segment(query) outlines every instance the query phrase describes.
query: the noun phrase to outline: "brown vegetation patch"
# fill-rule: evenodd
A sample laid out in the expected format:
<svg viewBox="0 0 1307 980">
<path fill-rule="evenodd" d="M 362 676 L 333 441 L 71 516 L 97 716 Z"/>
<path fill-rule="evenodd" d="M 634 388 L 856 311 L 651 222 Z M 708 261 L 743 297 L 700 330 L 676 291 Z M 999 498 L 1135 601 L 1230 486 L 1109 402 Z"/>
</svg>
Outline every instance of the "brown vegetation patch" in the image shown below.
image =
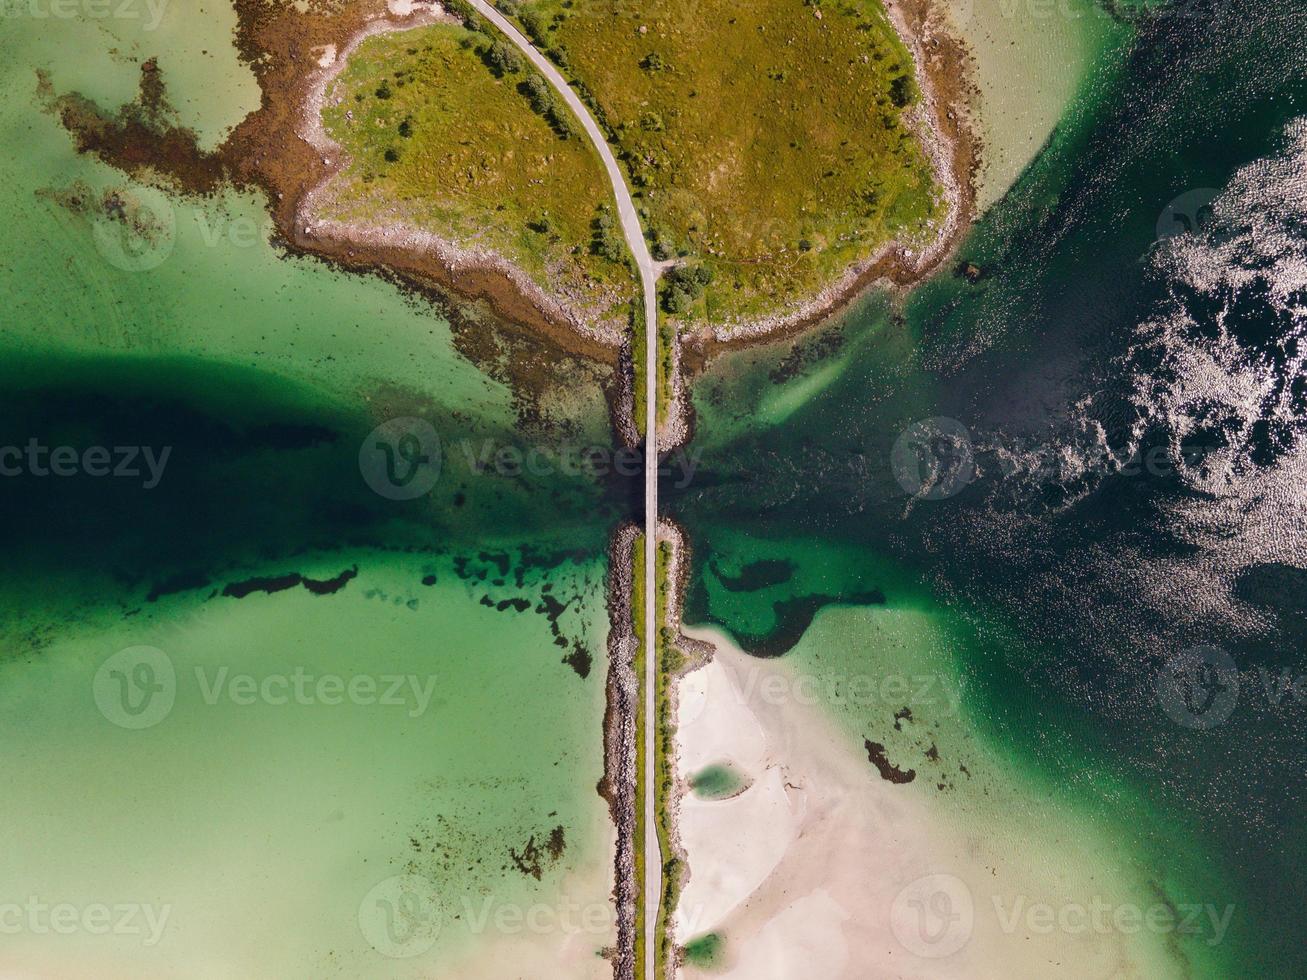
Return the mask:
<svg viewBox="0 0 1307 980">
<path fill-rule="evenodd" d="M 56 94 L 48 76 L 38 76 L 38 95 L 72 135 L 80 152 L 89 154 L 143 182 L 185 195 L 209 196 L 225 187 L 264 190 L 281 245 L 288 254 L 315 256 L 347 271 L 381 275 L 433 303 L 450 319 L 458 350 L 488 373 L 512 386 L 521 416 L 542 422 L 539 404 L 559 377 L 575 377 L 576 357 L 595 363 L 594 378 L 603 386 L 611 407 L 618 403 L 614 378 L 620 351 L 580 333 L 570 324 L 547 314 L 500 270 L 447 266 L 431 253 L 371 242 L 344 243 L 301 236 L 294 224 L 300 199 L 328 175 L 330 166 L 309 143 L 297 136 L 306 99 L 319 70 L 317 51 L 330 44 L 342 49 L 355 34 L 387 12 L 384 0 L 362 0 L 340 4 L 314 0 L 303 7 L 261 0 L 233 0 L 239 18 L 234 40 L 241 59 L 253 73 L 261 91 L 261 105 L 237 126 L 225 142 L 211 152 L 201 149 L 195 132 L 179 125 L 167 96 L 166 82 L 153 59 L 143 64 L 137 99 L 111 111 L 76 93 Z M 471 305 L 456 303 L 450 293 L 474 301 Z"/>
</svg>

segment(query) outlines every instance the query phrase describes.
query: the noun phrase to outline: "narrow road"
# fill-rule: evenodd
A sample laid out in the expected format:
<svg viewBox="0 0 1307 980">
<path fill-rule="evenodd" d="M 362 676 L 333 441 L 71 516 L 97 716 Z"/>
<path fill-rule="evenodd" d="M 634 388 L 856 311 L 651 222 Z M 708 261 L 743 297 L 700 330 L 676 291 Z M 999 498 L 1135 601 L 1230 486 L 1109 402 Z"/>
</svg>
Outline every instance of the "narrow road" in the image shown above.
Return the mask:
<svg viewBox="0 0 1307 980">
<path fill-rule="evenodd" d="M 644 680 L 645 726 L 645 789 L 644 975 L 647 980 L 655 980 L 656 927 L 662 887 L 662 860 L 658 838 L 655 805 L 656 712 L 655 687 L 657 664 L 656 640 L 660 626 L 656 618 L 657 579 L 656 574 L 658 497 L 657 478 L 658 460 L 656 443 L 658 330 L 656 284 L 660 271 L 647 246 L 637 212 L 620 167 L 595 119 L 552 62 L 486 0 L 469 0 L 471 6 L 513 42 L 563 99 L 582 126 L 602 160 L 613 191 L 624 236 L 637 265 L 642 284 L 646 342 L 645 501 L 645 676 Z"/>
</svg>

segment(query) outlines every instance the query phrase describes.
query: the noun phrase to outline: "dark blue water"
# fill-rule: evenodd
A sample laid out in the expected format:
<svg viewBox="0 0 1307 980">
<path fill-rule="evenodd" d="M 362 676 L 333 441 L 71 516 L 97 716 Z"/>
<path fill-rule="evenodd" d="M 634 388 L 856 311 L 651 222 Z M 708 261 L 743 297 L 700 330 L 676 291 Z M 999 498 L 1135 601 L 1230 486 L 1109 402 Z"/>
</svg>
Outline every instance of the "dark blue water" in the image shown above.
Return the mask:
<svg viewBox="0 0 1307 980">
<path fill-rule="evenodd" d="M 829 329 L 851 362 L 840 378 L 779 426 L 762 428 L 747 419 L 788 349 L 726 357 L 698 382 L 698 398 L 735 411 L 731 432 L 699 429 L 707 451 L 689 488 L 667 487 L 668 509 L 689 527 L 697 557 L 688 616 L 722 623 L 766 654 L 782 652 L 796 628 L 722 591 L 712 569 L 786 558 L 770 540 L 822 542 L 834 553 L 860 546 L 870 558 L 833 565 L 813 602 L 862 602 L 875 589 L 891 604 L 920 587 L 968 624 L 971 668 L 1003 738 L 1016 756 L 1065 780 L 1096 768 L 1127 780 L 1162 814 L 1193 832 L 1170 846 L 1218 868 L 1241 907 L 1230 940 L 1273 976 L 1301 976 L 1307 968 L 1299 940 L 1307 891 L 1300 877 L 1307 704 L 1283 684 L 1307 673 L 1307 364 L 1307 102 L 1307 4 L 1274 1 L 1186 6 L 1183 16 L 1141 17 L 1123 63 L 1084 98 L 1016 188 L 986 216 L 960 251 L 984 273 L 976 283 L 945 271 L 894 314 L 869 313 Z M 1174 668 L 1204 709 L 1205 696 L 1237 680 L 1238 696 L 1227 717 L 1173 718 L 1158 695 L 1161 672 Z M 743 529 L 756 536 L 756 545 L 715 553 L 714 544 Z M 1193 649 L 1220 651 L 1188 674 Z M 887 582 L 885 561 L 908 572 Z"/>
</svg>

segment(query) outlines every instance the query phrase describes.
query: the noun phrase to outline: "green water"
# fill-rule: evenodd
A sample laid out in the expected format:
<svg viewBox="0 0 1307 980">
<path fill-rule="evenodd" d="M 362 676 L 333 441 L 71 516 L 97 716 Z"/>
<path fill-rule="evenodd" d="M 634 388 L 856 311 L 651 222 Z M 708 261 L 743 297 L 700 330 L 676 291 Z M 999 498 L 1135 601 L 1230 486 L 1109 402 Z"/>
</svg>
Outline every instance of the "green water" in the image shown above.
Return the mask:
<svg viewBox="0 0 1307 980">
<path fill-rule="evenodd" d="M 487 907 L 562 909 L 564 900 L 606 908 L 613 830 L 592 789 L 603 769 L 597 732 L 603 716 L 603 568 L 595 561 L 569 566 L 546 582 L 582 597 L 560 626 L 600 655 L 587 680 L 559 661 L 545 617 L 531 611 L 497 611 L 476 601 L 482 586 L 459 578 L 450 560 L 335 551 L 300 566 L 327 576 L 352 563 L 360 574 L 335 596 L 315 596 L 302 589 L 271 595 L 161 600 L 129 618 L 88 610 L 85 621 L 26 652 L 9 642 L 0 672 L 6 746 L 4 821 L 13 844 L 3 862 L 4 902 L 141 903 L 172 910 L 157 944 L 136 935 L 7 936 L 4 962 L 59 975 L 76 975 L 93 963 L 96 976 L 355 976 L 384 974 L 392 961 L 357 924 L 371 888 L 397 874 L 417 875 L 432 883 L 438 932 L 431 949 L 405 960 L 406 967 L 441 974 L 497 937 L 475 930 L 475 915 Z M 150 705 L 139 729 L 122 727 L 113 690 L 103 712 L 101 664 L 114 653 L 144 645 L 163 652 L 175 674 L 175 701 Z M 557 860 L 545 857 L 539 881 L 513 864 L 532 836 L 541 845 L 561 826 L 567 847 Z M 580 936 L 596 952 L 614 939 L 607 927 Z M 316 687 L 322 678 L 363 685 L 355 691 Z M 282 681 L 306 676 L 301 696 Z M 246 691 L 242 674 L 261 685 Z"/>
<path fill-rule="evenodd" d="M 600 952 L 615 941 L 611 901 L 614 831 L 599 793 L 608 622 L 605 603 L 607 533 L 623 510 L 621 481 L 570 466 L 583 448 L 611 449 L 601 371 L 501 334 L 500 356 L 536 357 L 569 379 L 532 404 L 494 365 L 474 365 L 462 351 L 468 310 L 455 318 L 377 278 L 343 274 L 274 249 L 261 200 L 228 192 L 201 202 L 168 197 L 74 153 L 70 138 L 38 104 L 36 69 L 47 70 L 56 92 L 79 91 L 111 108 L 133 97 L 141 60 L 156 54 L 179 118 L 212 146 L 257 103 L 257 89 L 231 49 L 232 10 L 221 4 L 202 10 L 168 5 L 156 29 L 111 19 L 6 17 L 0 37 L 0 72 L 8 97 L 0 111 L 3 312 L 0 316 L 0 445 L 135 448 L 168 455 L 160 472 L 127 477 L 22 472 L 1 481 L 0 686 L 6 745 L 4 908 L 23 907 L 0 955 L 0 971 L 65 976 L 495 976 L 495 956 L 531 960 L 542 977 L 603 970 Z M 439 435 L 438 469 L 427 492 L 408 500 L 373 491 L 359 464 L 378 424 L 394 417 L 423 419 Z M 116 192 L 154 212 L 164 232 L 153 240 L 121 242 L 115 225 L 62 207 L 57 197 L 77 187 Z M 55 930 L 29 902 L 73 907 L 74 928 Z M 132 925 L 103 930 L 99 907 L 135 909 Z M 176 691 L 141 701 L 166 672 Z"/>
<path fill-rule="evenodd" d="M 602 596 L 607 532 L 628 509 L 626 485 L 559 466 L 579 446 L 609 444 L 600 372 L 536 348 L 501 346 L 501 357 L 552 358 L 552 390 L 533 414 L 497 366 L 469 361 L 463 321 L 374 278 L 344 275 L 270 247 L 260 201 L 245 194 L 178 202 L 81 157 L 36 97 L 36 70 L 111 107 L 133 96 L 141 58 L 158 55 L 180 118 L 211 145 L 255 105 L 256 90 L 230 50 L 231 13 L 168 8 L 156 30 L 107 20 L 6 18 L 0 42 L 4 313 L 0 314 L 0 445 L 139 446 L 171 451 L 160 481 L 26 475 L 0 481 L 0 686 L 6 745 L 4 908 L 25 907 L 0 956 L 4 970 L 74 976 L 491 976 L 509 948 L 534 976 L 602 975 L 610 931 L 612 830 L 597 792 L 607 620 Z M 757 655 L 788 657 L 857 749 L 867 739 L 922 773 L 910 786 L 945 822 L 984 828 L 996 846 L 1049 854 L 1048 880 L 1102 881 L 1130 900 L 1236 907 L 1222 943 L 1184 935 L 1158 949 L 1174 974 L 1301 976 L 1302 723 L 1292 704 L 1246 704 L 1218 731 L 1178 729 L 1156 705 L 1155 666 L 1181 646 L 1220 642 L 1253 680 L 1257 667 L 1295 667 L 1299 502 L 1285 476 L 1303 406 L 1297 360 L 1265 340 L 1297 329 L 1298 294 L 1213 299 L 1154 263 L 1159 217 L 1178 194 L 1230 185 L 1237 167 L 1285 154 L 1284 124 L 1307 111 L 1304 13 L 1296 0 L 1216 6 L 1189 20 L 1058 22 L 1043 35 L 1012 21 L 989 27 L 977 72 L 1007 166 L 1020 167 L 1022 137 L 1062 124 L 960 250 L 985 273 L 974 287 L 945 271 L 902 303 L 874 295 L 800 342 L 724 357 L 695 385 L 697 474 L 663 496 L 695 548 L 686 619 L 721 624 Z M 1141 362 L 1162 385 L 1185 357 L 1159 365 L 1128 351 L 1178 296 L 1200 322 L 1219 310 L 1250 361 L 1284 377 L 1287 405 L 1248 430 L 1253 480 L 1279 489 L 1260 538 L 1226 515 L 1261 515 L 1264 499 L 1217 494 L 1177 477 L 996 479 L 1034 441 L 1072 459 L 1088 426 L 1164 444 L 1185 425 L 1216 439 L 1236 414 L 1216 390 L 1164 412 L 1125 384 Z M 940 415 L 964 421 L 986 473 L 947 501 L 910 501 L 888 460 L 907 423 Z M 421 418 L 440 435 L 442 467 L 429 492 L 407 501 L 372 492 L 358 462 L 376 424 L 397 416 Z M 56 203 L 78 182 L 149 206 L 165 231 L 145 246 Z M 481 913 L 593 907 L 589 927 L 530 932 Z M 1282 190 L 1240 203 L 1302 237 L 1296 198 Z M 102 930 L 87 917 L 98 906 L 132 906 L 161 928 Z M 485 465 L 499 448 L 541 450 L 548 467 L 523 473 Z M 66 934 L 46 928 L 30 902 L 73 906 L 79 925 Z M 415 678 L 400 704 L 378 704 L 368 685 L 382 675 Z M 285 702 L 287 677 L 329 677 L 326 695 Z M 173 701 L 132 701 L 172 671 Z M 1064 57 L 1075 69 L 1042 86 L 1043 66 Z M 1005 91 L 1003 38 L 1022 71 Z"/>
<path fill-rule="evenodd" d="M 696 967 L 703 969 L 710 969 L 719 964 L 724 954 L 724 940 L 722 936 L 716 933 L 710 933 L 686 943 L 684 951 L 686 961 Z"/>
<path fill-rule="evenodd" d="M 749 785 L 745 776 L 728 763 L 708 765 L 689 777 L 689 786 L 696 797 L 706 800 L 719 800 L 728 799 L 739 794 Z"/>
</svg>

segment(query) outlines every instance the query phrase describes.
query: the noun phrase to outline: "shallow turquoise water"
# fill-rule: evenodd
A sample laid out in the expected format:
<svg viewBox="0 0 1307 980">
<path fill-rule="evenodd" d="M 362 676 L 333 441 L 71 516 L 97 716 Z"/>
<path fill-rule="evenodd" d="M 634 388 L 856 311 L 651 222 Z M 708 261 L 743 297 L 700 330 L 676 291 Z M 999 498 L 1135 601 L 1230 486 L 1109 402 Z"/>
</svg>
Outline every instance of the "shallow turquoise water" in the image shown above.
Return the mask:
<svg viewBox="0 0 1307 980">
<path fill-rule="evenodd" d="M 482 909 L 608 907 L 613 830 L 593 788 L 603 771 L 597 732 L 603 717 L 604 569 L 595 560 L 530 573 L 524 589 L 499 589 L 461 576 L 450 558 L 341 551 L 301 559 L 300 569 L 327 577 L 348 566 L 359 570 L 336 596 L 312 596 L 306 589 L 239 599 L 206 595 L 164 598 L 127 618 L 100 605 L 55 629 L 41 610 L 8 619 L 5 662 L 0 667 L 7 786 L 0 816 L 12 844 L 2 864 L 3 903 L 143 905 L 165 919 L 158 933 L 45 935 L 37 923 L 8 935 L 0 961 L 44 976 L 361 976 L 459 974 L 464 957 L 477 957 L 500 936 L 477 931 L 474 917 Z M 400 960 L 359 917 L 370 913 L 374 888 L 396 876 L 413 875 L 430 884 L 432 943 Z M 498 611 L 477 600 L 536 594 L 544 584 L 581 597 L 559 624 L 568 637 L 596 652 L 586 679 L 561 661 L 546 618 L 530 609 Z M 152 662 L 168 688 L 132 716 L 104 669 L 128 651 L 128 663 Z M 538 879 L 518 868 L 513 857 L 561 828 L 566 850 L 543 857 Z M 611 913 L 578 937 L 595 953 L 613 941 Z M 16 642 L 19 626 L 48 633 L 38 644 Z M 544 960 L 543 973 L 567 974 Z M 142 646 L 158 660 L 136 659 Z"/>
<path fill-rule="evenodd" d="M 0 446 L 15 448 L 0 482 L 0 687 L 7 751 L 1 821 L 10 840 L 0 904 L 23 907 L 0 953 L 0 971 L 51 976 L 492 976 L 494 950 L 527 949 L 543 975 L 575 976 L 614 941 L 611 898 L 614 831 L 599 793 L 608 623 L 605 588 L 607 532 L 621 511 L 619 483 L 570 465 L 584 448 L 611 449 L 600 371 L 551 356 L 574 383 L 525 423 L 520 394 L 464 357 L 451 316 L 377 278 L 343 274 L 274 249 L 261 201 L 246 194 L 190 202 L 164 196 L 75 153 L 67 134 L 38 106 L 36 68 L 48 71 L 56 91 L 78 90 L 112 107 L 132 98 L 141 59 L 157 53 L 180 117 L 212 145 L 258 97 L 230 48 L 231 11 L 169 8 L 156 32 L 117 22 L 7 18 L 0 34 L 0 75 L 10 96 L 0 108 L 1 182 Z M 378 490 L 374 427 L 394 417 L 423 420 L 439 438 L 424 493 L 401 500 L 409 473 Z M 55 199 L 78 183 L 149 207 L 164 231 L 153 241 L 121 241 L 114 226 L 72 213 Z M 99 929 L 98 907 L 132 907 L 143 928 Z M 28 901 L 74 908 L 77 927 L 57 932 Z M 71 476 L 52 470 L 60 446 L 74 451 Z M 539 936 L 513 918 L 529 911 L 549 925 Z M 113 475 L 128 446 L 132 472 Z"/>
</svg>

